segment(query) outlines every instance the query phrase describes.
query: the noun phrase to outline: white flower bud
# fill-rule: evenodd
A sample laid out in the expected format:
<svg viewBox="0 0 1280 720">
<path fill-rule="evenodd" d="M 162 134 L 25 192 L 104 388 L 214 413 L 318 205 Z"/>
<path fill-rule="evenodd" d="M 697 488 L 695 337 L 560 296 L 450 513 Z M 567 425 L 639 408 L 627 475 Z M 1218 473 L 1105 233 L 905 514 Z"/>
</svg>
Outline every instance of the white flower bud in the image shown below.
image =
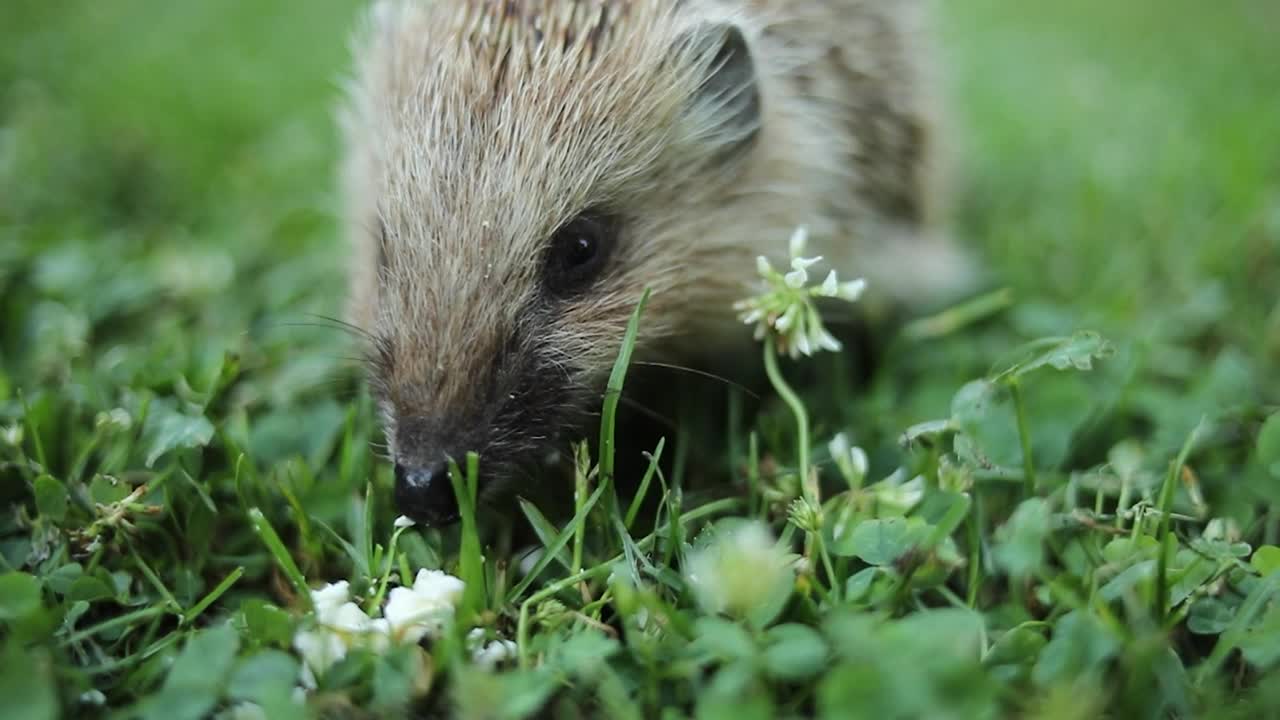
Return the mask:
<svg viewBox="0 0 1280 720">
<path fill-rule="evenodd" d="M 820 294 L 827 297 L 837 297 L 839 288 L 836 271 L 831 269 L 820 287 Z"/>
<path fill-rule="evenodd" d="M 322 588 L 311 591 L 312 602 L 318 619 L 323 623 L 327 623 L 336 616 L 336 612 L 339 608 L 350 600 L 349 585 L 348 581 L 341 581 L 328 584 Z"/>
<path fill-rule="evenodd" d="M 841 299 L 851 302 L 859 300 L 865 291 L 867 284 L 865 280 L 860 278 L 855 280 L 845 282 L 840 284 L 838 293 L 835 295 Z"/>
<path fill-rule="evenodd" d="M 799 257 L 804 251 L 807 244 L 807 228 L 799 225 L 793 233 L 789 242 L 789 254 L 792 258 Z"/>
</svg>

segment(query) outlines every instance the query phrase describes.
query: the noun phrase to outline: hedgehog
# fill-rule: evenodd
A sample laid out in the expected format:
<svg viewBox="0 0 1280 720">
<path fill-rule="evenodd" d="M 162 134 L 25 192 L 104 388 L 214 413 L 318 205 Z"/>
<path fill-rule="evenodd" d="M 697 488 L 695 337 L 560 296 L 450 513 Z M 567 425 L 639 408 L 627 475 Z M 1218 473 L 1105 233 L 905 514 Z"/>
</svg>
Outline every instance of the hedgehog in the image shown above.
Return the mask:
<svg viewBox="0 0 1280 720">
<path fill-rule="evenodd" d="M 341 188 L 351 246 L 349 319 L 368 339 L 369 378 L 394 466 L 394 500 L 401 513 L 429 525 L 448 525 L 459 516 L 447 464 L 473 450 L 480 458 L 482 495 L 495 493 L 588 428 L 635 305 L 646 289 L 651 293 L 635 348 L 636 358 L 711 358 L 733 350 L 751 330 L 736 320 L 731 306 L 755 288 L 757 255 L 785 261 L 786 238 L 803 225 L 813 246 L 835 269 L 868 278 L 872 291 L 891 304 L 941 295 L 963 285 L 969 263 L 941 228 L 947 175 L 925 0 L 381 0 L 372 7 L 353 45 L 354 69 L 340 116 L 345 148 Z"/>
</svg>

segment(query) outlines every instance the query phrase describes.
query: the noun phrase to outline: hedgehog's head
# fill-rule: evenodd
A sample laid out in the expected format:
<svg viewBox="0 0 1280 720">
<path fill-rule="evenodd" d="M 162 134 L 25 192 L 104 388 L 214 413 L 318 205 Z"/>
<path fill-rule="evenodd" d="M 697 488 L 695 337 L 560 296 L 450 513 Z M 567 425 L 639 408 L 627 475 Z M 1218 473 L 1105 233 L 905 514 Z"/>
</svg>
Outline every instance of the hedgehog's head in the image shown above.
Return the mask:
<svg viewBox="0 0 1280 720">
<path fill-rule="evenodd" d="M 746 168 L 760 123 L 761 95 L 745 35 L 733 22 L 684 18 L 673 4 L 554 0 L 519 3 L 457 1 L 382 5 L 358 55 L 361 61 L 346 122 L 351 230 L 358 238 L 352 315 L 373 337 L 371 374 L 396 468 L 396 500 L 403 514 L 438 525 L 456 519 L 456 505 L 446 472 L 447 460 L 475 450 L 481 457 L 482 490 L 489 492 L 527 464 L 545 457 L 591 418 L 633 308 L 646 286 L 654 292 L 642 326 L 642 346 L 696 331 L 705 316 L 730 314 L 725 263 L 723 199 Z"/>
</svg>

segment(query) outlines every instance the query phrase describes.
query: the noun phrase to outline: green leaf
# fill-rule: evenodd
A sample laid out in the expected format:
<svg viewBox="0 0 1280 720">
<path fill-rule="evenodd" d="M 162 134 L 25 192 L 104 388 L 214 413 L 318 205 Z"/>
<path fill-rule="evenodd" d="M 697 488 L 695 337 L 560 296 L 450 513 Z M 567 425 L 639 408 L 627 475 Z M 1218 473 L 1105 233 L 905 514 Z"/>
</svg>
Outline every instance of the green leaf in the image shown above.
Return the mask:
<svg viewBox="0 0 1280 720">
<path fill-rule="evenodd" d="M 968 383 L 955 393 L 951 403 L 952 423 L 959 432 L 954 440 L 958 457 L 982 469 L 992 465 L 1020 466 L 1022 455 L 1013 405 L 1007 388 L 986 380 L 977 380 Z"/>
<path fill-rule="evenodd" d="M 834 539 L 832 553 L 843 556 L 855 556 L 871 565 L 888 566 L 930 535 L 931 527 L 918 518 L 890 518 L 866 520 Z"/>
<path fill-rule="evenodd" d="M 31 575 L 21 572 L 10 572 L 0 575 L 0 621 L 14 620 L 26 617 L 41 607 L 41 585 L 39 580 Z"/>
<path fill-rule="evenodd" d="M 54 720 L 59 717 L 59 705 L 53 675 L 52 663 L 48 653 L 44 648 L 24 649 L 20 642 L 10 639 L 0 657 L 0 698 L 4 698 L 0 715 L 17 720 Z"/>
<path fill-rule="evenodd" d="M 240 606 L 249 636 L 259 643 L 286 647 L 292 642 L 294 623 L 292 616 L 285 611 L 261 599 L 255 598 L 246 601 Z"/>
<path fill-rule="evenodd" d="M 1266 671 L 1280 664 L 1280 606 L 1273 605 L 1261 621 L 1247 629 L 1239 643 L 1239 647 L 1245 659 L 1261 671 Z"/>
<path fill-rule="evenodd" d="M 1042 568 L 1044 560 L 1044 543 L 1050 528 L 1050 514 L 1048 504 L 1041 498 L 1032 498 L 1022 502 L 1007 522 L 996 531 L 995 559 L 1004 570 L 1014 577 L 1023 577 L 1037 572 Z"/>
<path fill-rule="evenodd" d="M 796 680 L 818 675 L 825 667 L 830 653 L 821 635 L 814 629 L 805 625 L 795 624 L 784 624 L 768 629 L 765 638 L 764 664 L 767 672 L 774 677 L 785 680 Z"/>
<path fill-rule="evenodd" d="M 132 488 L 126 483 L 116 478 L 103 475 L 96 475 L 90 484 L 90 496 L 93 502 L 97 504 L 107 505 L 121 501 L 130 494 Z"/>
<path fill-rule="evenodd" d="M 41 516 L 55 523 L 61 523 L 65 518 L 68 505 L 68 492 L 66 486 L 60 481 L 49 475 L 45 474 L 37 477 L 34 483 L 34 491 L 37 510 Z"/>
<path fill-rule="evenodd" d="M 152 401 L 143 434 L 143 442 L 148 448 L 145 463 L 147 468 L 153 467 L 156 461 L 165 454 L 176 449 L 204 447 L 212 438 L 215 428 L 204 415 L 194 415 L 181 412 L 173 400 L 161 399 Z"/>
<path fill-rule="evenodd" d="M 1079 331 L 1068 338 L 1046 338 L 1035 341 L 1034 346 L 1047 348 L 1025 360 L 1013 365 L 996 376 L 997 381 L 1013 377 L 1019 377 L 1045 367 L 1051 367 L 1058 370 L 1091 370 L 1093 361 L 1112 356 L 1115 348 L 1094 331 Z"/>
<path fill-rule="evenodd" d="M 701 617 L 694 624 L 696 636 L 694 644 L 719 660 L 729 660 L 754 657 L 757 653 L 756 645 L 745 628 L 734 622 L 718 617 Z"/>
<path fill-rule="evenodd" d="M 142 716 L 148 720 L 198 720 L 207 716 L 220 699 L 224 682 L 233 665 L 239 645 L 239 639 L 233 627 L 226 625 L 197 633 L 190 638 L 172 666 L 159 693 L 146 699 L 141 706 Z"/>
<path fill-rule="evenodd" d="M 422 664 L 418 661 L 419 649 L 411 646 L 402 646 L 375 657 L 373 677 L 374 705 L 386 714 L 403 714 L 403 712 L 389 712 L 403 710 L 412 699 L 417 686 L 418 674 L 423 671 Z"/>
<path fill-rule="evenodd" d="M 1237 609 L 1230 607 L 1220 600 L 1213 598 L 1201 598 L 1192 605 L 1187 622 L 1188 629 L 1193 633 L 1204 635 L 1213 635 L 1220 634 L 1230 626 L 1236 614 Z"/>
<path fill-rule="evenodd" d="M 1267 576 L 1274 572 L 1280 571 L 1280 547 L 1269 545 L 1262 545 L 1254 552 L 1250 562 L 1253 567 L 1263 576 Z"/>
<path fill-rule="evenodd" d="M 73 562 L 62 565 L 43 577 L 45 587 L 59 595 L 66 595 L 75 581 L 83 575 L 83 568 L 79 562 Z"/>
<path fill-rule="evenodd" d="M 224 679 L 231 669 L 239 647 L 239 638 L 234 628 L 229 624 L 197 632 L 187 642 L 184 648 L 175 661 L 166 679 L 166 685 L 197 689 L 220 687 Z"/>
<path fill-rule="evenodd" d="M 93 602 L 114 597 L 113 589 L 100 578 L 92 575 L 82 575 L 72 582 L 67 593 L 67 599 L 73 602 L 78 601 Z"/>
<path fill-rule="evenodd" d="M 453 696 L 457 705 L 456 716 L 466 718 L 491 718 L 495 720 L 514 720 L 533 716 L 546 702 L 548 698 L 557 688 L 557 683 L 543 671 L 526 671 L 520 670 L 503 673 L 494 673 L 467 667 L 456 674 Z"/>
<path fill-rule="evenodd" d="M 1073 611 L 1058 619 L 1052 639 L 1041 652 L 1032 672 L 1033 679 L 1042 687 L 1057 683 L 1074 681 L 1085 676 L 1093 676 L 1098 683 L 1106 662 L 1115 655 L 1120 648 L 1120 643 L 1095 616 L 1083 611 Z"/>
<path fill-rule="evenodd" d="M 1000 636 L 983 657 L 983 665 L 990 666 L 1031 663 L 1035 661 L 1041 651 L 1048 643 L 1043 630 L 1046 624 L 1039 621 L 1031 621 L 1019 625 Z"/>
<path fill-rule="evenodd" d="M 851 576 L 846 580 L 844 599 L 847 601 L 854 601 L 860 599 L 867 593 L 876 577 L 882 570 L 878 567 L 873 566 L 863 569 Z"/>
<path fill-rule="evenodd" d="M 1257 456 L 1262 465 L 1274 477 L 1280 480 L 1280 412 L 1270 416 L 1264 423 L 1257 438 L 1256 449 Z"/>
<path fill-rule="evenodd" d="M 561 643 L 556 644 L 551 651 L 551 664 L 561 671 L 574 676 L 592 677 L 606 667 L 607 661 L 621 649 L 619 642 L 600 633 L 585 632 L 576 634 Z"/>
<path fill-rule="evenodd" d="M 229 681 L 227 691 L 230 696 L 236 699 L 262 703 L 282 693 L 290 694 L 299 677 L 299 664 L 295 658 L 282 651 L 272 649 L 262 651 L 239 660 L 232 671 Z"/>
</svg>

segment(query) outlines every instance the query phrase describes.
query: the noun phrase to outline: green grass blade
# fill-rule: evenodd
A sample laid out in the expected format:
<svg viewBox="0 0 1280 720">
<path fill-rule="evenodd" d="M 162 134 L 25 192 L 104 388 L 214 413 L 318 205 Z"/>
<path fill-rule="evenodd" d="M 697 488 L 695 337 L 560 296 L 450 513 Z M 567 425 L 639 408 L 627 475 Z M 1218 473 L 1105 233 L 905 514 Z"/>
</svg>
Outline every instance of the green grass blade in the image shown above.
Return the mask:
<svg viewBox="0 0 1280 720">
<path fill-rule="evenodd" d="M 626 375 L 637 339 L 641 317 L 650 296 L 650 289 L 645 289 L 629 320 L 621 346 L 606 386 L 602 411 L 599 441 L 600 454 L 600 480 L 602 485 L 611 485 L 614 474 L 616 414 Z"/>
<path fill-rule="evenodd" d="M 541 512 L 534 504 L 523 498 L 519 498 L 518 502 L 525 516 L 544 547 L 544 551 L 557 543 L 560 538 L 560 533 Z M 555 559 L 562 565 L 566 571 L 572 572 L 572 559 L 562 550 L 554 555 Z"/>
<path fill-rule="evenodd" d="M 1174 491 L 1183 468 L 1195 444 L 1204 422 L 1202 418 L 1201 422 L 1192 430 L 1167 474 L 1160 493 L 1159 502 L 1160 517 L 1156 536 L 1159 542 L 1159 548 L 1153 614 L 1159 624 L 1164 622 L 1168 608 L 1170 586 L 1168 580 L 1168 559 L 1173 549 L 1169 543 L 1171 539 L 1171 516 Z"/>
<path fill-rule="evenodd" d="M 239 566 L 230 573 L 212 590 L 186 612 L 181 619 L 182 624 L 190 624 L 195 620 L 210 606 L 215 602 L 239 580 L 244 572 L 244 566 Z"/>
<path fill-rule="evenodd" d="M 273 527 L 259 508 L 251 508 L 249 515 L 255 531 L 262 540 L 280 568 L 293 587 L 298 596 L 298 601 L 308 610 L 313 609 L 310 592 L 303 575 Z"/>
<path fill-rule="evenodd" d="M 465 584 L 465 588 L 461 608 L 461 616 L 465 618 L 485 607 L 486 592 L 482 553 L 476 514 L 476 504 L 478 480 L 478 454 L 469 451 L 466 458 L 467 470 L 465 476 L 459 469 L 455 461 L 450 460 L 450 477 L 458 504 L 461 521 L 460 575 Z"/>
<path fill-rule="evenodd" d="M 574 535 L 574 530 L 581 524 L 585 522 L 587 516 L 605 491 L 607 487 L 603 482 L 582 505 L 571 521 L 559 535 L 552 545 L 548 546 L 538 561 L 531 570 L 508 594 L 505 602 L 509 603 L 520 597 L 551 561 L 556 556 L 562 551 Z"/>
<path fill-rule="evenodd" d="M 630 530 L 647 494 L 653 477 L 658 467 L 665 445 L 665 437 L 659 439 L 654 451 L 649 458 L 650 462 L 643 476 L 626 514 L 624 524 L 626 529 Z"/>
</svg>

